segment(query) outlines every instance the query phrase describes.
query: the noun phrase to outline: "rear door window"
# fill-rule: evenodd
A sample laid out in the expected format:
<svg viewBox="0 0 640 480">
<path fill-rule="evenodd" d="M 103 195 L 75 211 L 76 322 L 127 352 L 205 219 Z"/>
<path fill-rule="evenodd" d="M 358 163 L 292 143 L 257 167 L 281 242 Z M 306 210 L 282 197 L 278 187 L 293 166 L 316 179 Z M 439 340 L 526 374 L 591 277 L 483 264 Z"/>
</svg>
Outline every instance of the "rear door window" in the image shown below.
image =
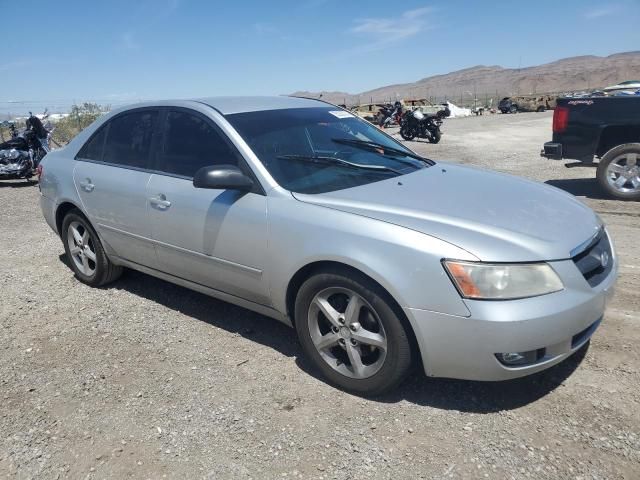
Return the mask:
<svg viewBox="0 0 640 480">
<path fill-rule="evenodd" d="M 144 110 L 126 113 L 115 118 L 109 122 L 109 127 L 102 161 L 108 163 L 126 167 L 148 168 L 154 129 L 158 118 L 158 110 Z"/>
<path fill-rule="evenodd" d="M 103 149 L 105 141 L 107 129 L 104 125 L 85 143 L 77 155 L 78 158 L 97 161 L 101 161 L 102 159 Z"/>
<path fill-rule="evenodd" d="M 178 110 L 173 110 L 168 112 L 166 120 L 164 140 L 158 156 L 158 170 L 169 174 L 192 178 L 197 170 L 203 167 L 224 164 L 239 166 L 240 160 L 239 154 L 224 134 L 207 119 L 203 116 L 186 111 Z"/>
</svg>

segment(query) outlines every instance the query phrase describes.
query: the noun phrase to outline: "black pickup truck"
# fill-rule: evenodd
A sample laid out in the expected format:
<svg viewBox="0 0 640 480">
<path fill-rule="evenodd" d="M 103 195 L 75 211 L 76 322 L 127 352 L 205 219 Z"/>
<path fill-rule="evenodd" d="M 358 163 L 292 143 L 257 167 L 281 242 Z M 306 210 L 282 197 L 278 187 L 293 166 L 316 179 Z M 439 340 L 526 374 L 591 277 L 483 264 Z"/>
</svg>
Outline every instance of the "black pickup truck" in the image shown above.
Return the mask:
<svg viewBox="0 0 640 480">
<path fill-rule="evenodd" d="M 555 160 L 570 159 L 591 164 L 598 158 L 597 179 L 604 190 L 614 197 L 629 200 L 640 200 L 640 96 L 558 98 L 553 118 L 553 140 L 545 143 L 541 156 Z"/>
</svg>

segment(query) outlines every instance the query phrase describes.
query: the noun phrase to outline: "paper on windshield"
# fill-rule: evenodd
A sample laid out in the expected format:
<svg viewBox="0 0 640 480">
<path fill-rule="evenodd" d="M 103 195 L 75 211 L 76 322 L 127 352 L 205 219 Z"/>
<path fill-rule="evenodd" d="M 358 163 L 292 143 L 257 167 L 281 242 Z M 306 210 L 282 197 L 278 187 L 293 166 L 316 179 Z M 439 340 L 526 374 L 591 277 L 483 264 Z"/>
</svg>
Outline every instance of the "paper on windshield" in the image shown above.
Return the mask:
<svg viewBox="0 0 640 480">
<path fill-rule="evenodd" d="M 355 116 L 350 113 L 342 110 L 337 110 L 339 111 L 330 111 L 328 112 L 338 118 L 342 119 L 347 118 L 352 118 Z"/>
</svg>

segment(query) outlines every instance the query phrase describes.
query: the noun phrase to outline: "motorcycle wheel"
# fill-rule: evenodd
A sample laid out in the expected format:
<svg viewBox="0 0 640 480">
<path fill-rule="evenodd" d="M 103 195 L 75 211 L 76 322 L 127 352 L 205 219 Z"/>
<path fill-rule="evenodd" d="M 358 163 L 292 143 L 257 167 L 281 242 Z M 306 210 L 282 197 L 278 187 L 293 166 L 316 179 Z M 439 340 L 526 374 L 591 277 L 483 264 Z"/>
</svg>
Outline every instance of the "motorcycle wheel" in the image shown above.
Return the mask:
<svg viewBox="0 0 640 480">
<path fill-rule="evenodd" d="M 403 139 L 407 141 L 410 141 L 414 139 L 416 135 L 414 129 L 410 128 L 407 126 L 402 126 L 400 130 L 400 134 Z"/>
<path fill-rule="evenodd" d="M 437 132 L 432 132 L 431 136 L 429 138 L 429 142 L 433 144 L 438 144 L 441 138 L 441 132 L 439 131 L 435 131 Z"/>
</svg>

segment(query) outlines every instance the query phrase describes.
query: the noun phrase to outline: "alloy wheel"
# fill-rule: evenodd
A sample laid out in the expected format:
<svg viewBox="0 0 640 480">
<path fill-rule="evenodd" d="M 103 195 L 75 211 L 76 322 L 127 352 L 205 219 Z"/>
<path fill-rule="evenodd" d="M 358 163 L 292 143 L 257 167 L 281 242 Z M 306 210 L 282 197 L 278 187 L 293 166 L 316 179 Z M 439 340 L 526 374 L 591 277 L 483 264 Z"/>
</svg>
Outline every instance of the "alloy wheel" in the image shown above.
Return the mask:
<svg viewBox="0 0 640 480">
<path fill-rule="evenodd" d="M 363 379 L 373 376 L 382 368 L 387 354 L 387 335 L 376 311 L 363 297 L 348 288 L 332 287 L 321 291 L 315 295 L 310 305 L 308 313 L 308 327 L 312 342 L 323 360 L 336 371 L 350 378 Z"/>
<path fill-rule="evenodd" d="M 77 269 L 85 276 L 90 277 L 96 272 L 96 252 L 94 242 L 88 229 L 81 223 L 77 221 L 73 221 L 69 226 L 67 232 L 67 241 L 71 258 Z"/>
<path fill-rule="evenodd" d="M 624 153 L 613 159 L 607 167 L 606 176 L 607 181 L 612 188 L 622 193 L 631 193 L 640 192 L 640 166 L 638 163 L 638 153 Z"/>
</svg>

